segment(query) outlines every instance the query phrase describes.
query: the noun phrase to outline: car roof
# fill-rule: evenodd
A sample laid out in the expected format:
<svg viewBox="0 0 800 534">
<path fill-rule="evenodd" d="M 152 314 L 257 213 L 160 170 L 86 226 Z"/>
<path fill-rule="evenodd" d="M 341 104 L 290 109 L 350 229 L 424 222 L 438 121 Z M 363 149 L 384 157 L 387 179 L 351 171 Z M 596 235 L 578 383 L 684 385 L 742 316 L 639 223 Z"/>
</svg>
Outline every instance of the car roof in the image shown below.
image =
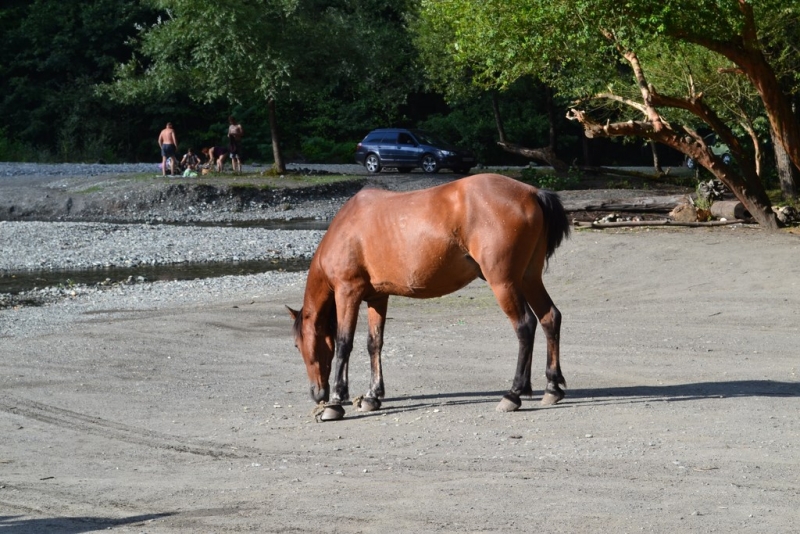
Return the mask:
<svg viewBox="0 0 800 534">
<path fill-rule="evenodd" d="M 370 131 L 370 133 L 382 133 L 391 132 L 412 131 L 412 130 L 405 128 L 380 128 Z"/>
</svg>

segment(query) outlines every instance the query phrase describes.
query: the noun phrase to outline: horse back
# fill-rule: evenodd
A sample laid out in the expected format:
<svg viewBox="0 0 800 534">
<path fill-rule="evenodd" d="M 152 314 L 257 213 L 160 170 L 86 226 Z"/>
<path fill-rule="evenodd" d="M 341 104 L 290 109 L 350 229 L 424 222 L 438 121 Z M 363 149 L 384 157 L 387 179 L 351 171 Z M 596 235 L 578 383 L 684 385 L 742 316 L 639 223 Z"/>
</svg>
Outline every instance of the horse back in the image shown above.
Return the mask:
<svg viewBox="0 0 800 534">
<path fill-rule="evenodd" d="M 421 297 L 438 296 L 457 290 L 503 261 L 513 261 L 526 268 L 534 254 L 548 240 L 545 218 L 560 205 L 556 196 L 544 195 L 549 207 L 544 210 L 538 189 L 501 175 L 482 173 L 428 189 L 406 192 L 395 192 L 373 189 L 362 190 L 347 202 L 333 220 L 320 245 L 312 265 L 324 271 L 332 287 L 340 283 L 360 283 L 371 287 L 376 292 Z"/>
</svg>

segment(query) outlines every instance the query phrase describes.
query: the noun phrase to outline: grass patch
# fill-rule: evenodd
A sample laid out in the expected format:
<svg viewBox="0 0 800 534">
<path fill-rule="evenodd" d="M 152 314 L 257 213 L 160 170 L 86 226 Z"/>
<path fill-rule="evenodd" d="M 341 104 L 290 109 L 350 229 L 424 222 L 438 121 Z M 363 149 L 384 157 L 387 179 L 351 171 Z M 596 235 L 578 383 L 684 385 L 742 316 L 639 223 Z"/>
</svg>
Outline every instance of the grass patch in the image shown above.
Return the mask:
<svg viewBox="0 0 800 534">
<path fill-rule="evenodd" d="M 781 189 L 768 189 L 767 194 L 772 205 L 779 207 L 786 206 L 790 206 L 796 209 L 800 210 L 800 200 L 784 200 Z"/>
<path fill-rule="evenodd" d="M 280 175 L 263 174 L 259 172 L 247 172 L 240 174 L 229 173 L 212 173 L 205 175 L 199 175 L 195 177 L 171 176 L 163 176 L 159 174 L 147 173 L 135 173 L 119 175 L 118 179 L 141 183 L 160 181 L 166 183 L 178 185 L 204 185 L 253 187 L 265 189 L 290 187 L 294 188 L 332 184 L 363 179 L 355 175 L 306 175 L 291 173 Z"/>
<path fill-rule="evenodd" d="M 75 194 L 93 194 L 98 193 L 104 190 L 103 186 L 98 185 L 94 185 L 87 188 L 83 190 L 76 191 Z"/>
</svg>

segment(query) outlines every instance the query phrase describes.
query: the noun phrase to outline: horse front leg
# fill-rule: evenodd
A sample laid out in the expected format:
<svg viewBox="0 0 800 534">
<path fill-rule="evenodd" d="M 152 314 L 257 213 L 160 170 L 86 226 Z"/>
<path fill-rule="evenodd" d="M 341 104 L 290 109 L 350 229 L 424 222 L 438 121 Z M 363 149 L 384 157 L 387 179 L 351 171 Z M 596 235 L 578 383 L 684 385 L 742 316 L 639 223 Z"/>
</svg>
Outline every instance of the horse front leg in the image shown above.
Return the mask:
<svg viewBox="0 0 800 534">
<path fill-rule="evenodd" d="M 348 374 L 349 360 L 352 350 L 360 300 L 344 299 L 337 298 L 337 324 L 336 347 L 332 368 L 333 380 L 330 399 L 326 404 L 320 420 L 325 421 L 337 420 L 344 417 L 345 411 L 341 404 L 349 399 L 349 379 Z"/>
<path fill-rule="evenodd" d="M 370 358 L 371 374 L 370 388 L 358 404 L 358 409 L 365 412 L 378 410 L 381 406 L 381 399 L 385 394 L 384 384 L 382 372 L 381 355 L 388 302 L 388 296 L 375 301 L 368 302 L 368 350 Z"/>
</svg>

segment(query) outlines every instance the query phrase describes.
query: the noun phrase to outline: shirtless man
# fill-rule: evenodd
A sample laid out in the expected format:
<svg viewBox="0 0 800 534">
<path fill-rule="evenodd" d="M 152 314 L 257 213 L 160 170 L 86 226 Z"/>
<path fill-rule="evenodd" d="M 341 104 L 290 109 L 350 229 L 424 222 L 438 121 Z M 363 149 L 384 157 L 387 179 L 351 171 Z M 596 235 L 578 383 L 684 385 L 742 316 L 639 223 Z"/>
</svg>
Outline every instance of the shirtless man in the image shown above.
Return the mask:
<svg viewBox="0 0 800 534">
<path fill-rule="evenodd" d="M 174 177 L 176 171 L 177 145 L 176 135 L 171 122 L 168 122 L 165 128 L 161 132 L 158 138 L 158 143 L 161 149 L 162 159 L 162 175 L 166 177 L 166 165 L 167 159 L 170 159 L 171 165 L 171 172 Z"/>
<path fill-rule="evenodd" d="M 237 123 L 234 117 L 230 115 L 229 120 L 228 139 L 229 137 L 229 155 L 234 172 L 241 172 L 241 157 L 240 153 L 241 149 L 241 139 L 243 135 L 243 129 L 241 125 Z"/>
</svg>

